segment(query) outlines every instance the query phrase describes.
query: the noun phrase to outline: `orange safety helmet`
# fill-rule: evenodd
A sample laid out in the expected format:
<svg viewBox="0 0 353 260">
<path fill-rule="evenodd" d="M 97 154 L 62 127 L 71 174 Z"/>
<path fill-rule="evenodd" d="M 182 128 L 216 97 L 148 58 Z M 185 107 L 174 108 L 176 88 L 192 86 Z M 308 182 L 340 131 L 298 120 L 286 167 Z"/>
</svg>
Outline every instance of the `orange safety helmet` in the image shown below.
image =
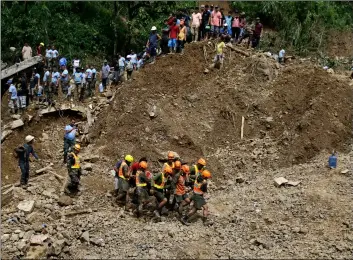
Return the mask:
<svg viewBox="0 0 353 260">
<path fill-rule="evenodd" d="M 185 164 L 181 166 L 183 167 L 181 168 L 184 173 L 189 174 L 190 173 L 190 169 L 188 165 Z"/>
<path fill-rule="evenodd" d="M 206 160 L 202 158 L 201 158 L 196 162 L 199 164 L 203 166 L 206 166 Z"/>
<path fill-rule="evenodd" d="M 172 167 L 171 167 L 168 165 L 166 165 L 164 169 L 164 173 L 172 174 L 173 170 Z"/>
<path fill-rule="evenodd" d="M 206 170 L 203 170 L 205 171 L 202 171 L 202 177 L 205 178 L 212 178 L 210 171 Z"/>
<path fill-rule="evenodd" d="M 174 155 L 175 157 L 174 152 L 170 151 L 169 151 L 168 154 L 168 159 L 174 159 Z"/>
<path fill-rule="evenodd" d="M 181 162 L 182 161 L 177 160 L 176 162 L 175 160 L 174 167 L 176 169 L 181 169 L 181 165 L 182 167 Z"/>
<path fill-rule="evenodd" d="M 139 167 L 143 169 L 147 169 L 147 162 L 143 161 L 142 160 L 139 164 Z"/>
</svg>

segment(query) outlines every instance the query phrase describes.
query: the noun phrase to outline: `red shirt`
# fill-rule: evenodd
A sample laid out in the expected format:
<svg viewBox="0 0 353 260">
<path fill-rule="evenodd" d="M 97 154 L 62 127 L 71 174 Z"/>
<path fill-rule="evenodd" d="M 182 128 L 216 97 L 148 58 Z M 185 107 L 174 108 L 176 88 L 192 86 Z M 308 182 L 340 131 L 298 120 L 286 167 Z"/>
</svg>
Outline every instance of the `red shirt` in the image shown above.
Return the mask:
<svg viewBox="0 0 353 260">
<path fill-rule="evenodd" d="M 139 162 L 136 162 L 132 164 L 131 169 L 133 175 L 135 175 L 137 171 L 139 168 Z"/>
<path fill-rule="evenodd" d="M 255 26 L 254 35 L 256 36 L 260 36 L 262 31 L 263 25 L 261 23 L 257 23 Z"/>
<path fill-rule="evenodd" d="M 169 37 L 172 39 L 176 39 L 179 32 L 179 26 L 175 25 L 174 26 L 170 26 L 170 32 Z"/>
<path fill-rule="evenodd" d="M 37 48 L 37 55 L 41 55 L 41 47 L 39 45 Z"/>
<path fill-rule="evenodd" d="M 176 18 L 172 16 L 168 18 L 167 23 L 169 26 L 173 26 L 172 25 L 175 19 Z"/>
</svg>

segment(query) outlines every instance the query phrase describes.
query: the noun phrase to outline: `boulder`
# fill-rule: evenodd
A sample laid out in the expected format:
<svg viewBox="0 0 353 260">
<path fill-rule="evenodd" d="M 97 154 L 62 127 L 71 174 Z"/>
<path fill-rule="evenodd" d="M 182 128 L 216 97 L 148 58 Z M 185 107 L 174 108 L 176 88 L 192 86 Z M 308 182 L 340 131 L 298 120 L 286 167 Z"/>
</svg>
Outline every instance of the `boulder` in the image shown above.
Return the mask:
<svg viewBox="0 0 353 260">
<path fill-rule="evenodd" d="M 17 245 L 18 250 L 19 250 L 23 252 L 24 251 L 26 251 L 27 245 L 27 244 L 26 240 L 22 239 Z"/>
<path fill-rule="evenodd" d="M 21 115 L 15 114 L 16 115 L 11 115 L 11 118 L 15 120 L 17 120 L 21 118 Z"/>
<path fill-rule="evenodd" d="M 50 198 L 51 198 L 56 194 L 52 194 L 55 193 L 55 189 L 53 188 L 49 188 L 45 190 L 42 192 L 43 197 L 44 196 Z"/>
<path fill-rule="evenodd" d="M 11 130 L 24 126 L 24 122 L 20 119 L 16 120 L 11 123 Z"/>
<path fill-rule="evenodd" d="M 14 131 L 10 130 L 3 130 L 1 134 L 1 141 L 3 141 Z"/>
<path fill-rule="evenodd" d="M 88 242 L 89 244 L 90 240 L 89 233 L 90 232 L 86 231 L 82 233 L 81 237 L 81 241 L 86 242 Z"/>
<path fill-rule="evenodd" d="M 58 200 L 58 204 L 61 206 L 67 206 L 72 205 L 73 201 L 72 198 L 66 195 L 61 196 Z"/>
<path fill-rule="evenodd" d="M 98 155 L 86 155 L 88 156 L 84 156 L 83 160 L 89 162 L 94 163 L 100 160 L 100 156 Z"/>
<path fill-rule="evenodd" d="M 44 140 L 48 140 L 49 139 L 49 135 L 46 133 L 42 133 L 42 139 Z"/>
<path fill-rule="evenodd" d="M 17 208 L 20 210 L 25 212 L 26 213 L 31 213 L 33 210 L 35 202 L 34 200 L 29 200 L 31 201 L 23 201 L 18 204 Z"/>
<path fill-rule="evenodd" d="M 28 240 L 32 237 L 33 234 L 34 236 L 35 232 L 34 230 L 30 230 L 28 231 L 24 234 L 23 239 Z"/>
<path fill-rule="evenodd" d="M 3 234 L 1 237 L 1 241 L 2 243 L 7 241 L 10 237 L 10 234 Z"/>
<path fill-rule="evenodd" d="M 58 240 L 53 243 L 48 250 L 48 255 L 55 255 L 55 256 L 59 255 L 62 251 L 64 247 L 66 244 L 65 240 L 63 239 L 59 240 Z"/>
<path fill-rule="evenodd" d="M 39 234 L 37 235 L 33 235 L 30 240 L 30 244 L 33 245 L 43 245 L 44 241 L 45 241 L 50 237 L 47 235 L 43 234 Z"/>
<path fill-rule="evenodd" d="M 85 163 L 82 167 L 83 170 L 88 171 L 92 171 L 92 164 L 90 163 Z"/>
<path fill-rule="evenodd" d="M 104 247 L 105 245 L 105 243 L 103 239 L 101 238 L 92 238 L 90 239 L 90 243 L 92 243 L 92 244 L 97 246 Z"/>
<path fill-rule="evenodd" d="M 46 258 L 47 254 L 47 250 L 48 250 L 47 246 L 30 246 L 26 256 L 26 259 L 41 259 Z"/>
<path fill-rule="evenodd" d="M 11 236 L 10 240 L 14 242 L 18 241 L 19 239 L 19 235 L 15 233 L 14 232 Z"/>
<path fill-rule="evenodd" d="M 275 186 L 278 187 L 282 186 L 284 184 L 288 183 L 288 180 L 283 177 L 277 177 L 279 178 L 275 178 L 274 181 Z"/>
</svg>

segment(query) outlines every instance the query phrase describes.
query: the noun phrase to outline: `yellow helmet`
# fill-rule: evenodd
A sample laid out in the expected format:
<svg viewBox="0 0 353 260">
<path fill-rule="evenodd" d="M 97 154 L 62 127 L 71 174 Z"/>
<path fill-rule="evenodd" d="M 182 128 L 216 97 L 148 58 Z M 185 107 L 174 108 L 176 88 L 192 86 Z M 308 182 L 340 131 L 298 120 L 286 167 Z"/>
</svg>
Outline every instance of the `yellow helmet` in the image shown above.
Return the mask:
<svg viewBox="0 0 353 260">
<path fill-rule="evenodd" d="M 81 149 L 80 144 L 75 144 L 74 149 L 78 151 L 80 151 L 80 147 Z"/>
<path fill-rule="evenodd" d="M 133 162 L 134 158 L 130 155 L 126 155 L 125 157 L 125 161 L 130 162 L 130 163 Z"/>
</svg>

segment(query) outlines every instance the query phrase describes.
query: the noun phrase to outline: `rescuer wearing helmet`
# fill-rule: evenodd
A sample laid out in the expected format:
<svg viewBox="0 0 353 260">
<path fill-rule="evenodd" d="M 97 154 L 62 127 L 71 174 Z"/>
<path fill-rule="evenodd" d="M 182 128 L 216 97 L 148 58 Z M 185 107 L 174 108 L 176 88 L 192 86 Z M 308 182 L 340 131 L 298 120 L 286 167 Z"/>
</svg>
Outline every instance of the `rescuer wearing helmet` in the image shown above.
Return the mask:
<svg viewBox="0 0 353 260">
<path fill-rule="evenodd" d="M 136 185 L 136 189 L 138 200 L 138 206 L 136 212 L 138 218 L 141 214 L 144 206 L 149 203 L 149 197 L 147 188 L 147 184 L 149 180 L 146 175 L 146 172 L 148 165 L 146 161 L 141 161 L 139 164 L 139 168 L 136 173 L 136 179 L 135 177 Z"/>
<path fill-rule="evenodd" d="M 129 189 L 129 185 L 128 181 L 130 176 L 130 170 L 129 168 L 133 162 L 134 158 L 130 155 L 126 155 L 119 168 L 118 173 L 119 182 L 118 183 L 119 188 L 117 200 L 118 201 L 125 203 L 125 209 L 127 209 L 127 202 L 128 198 L 127 195 Z"/>
<path fill-rule="evenodd" d="M 164 194 L 164 190 L 167 188 L 166 183 L 168 178 L 172 178 L 169 176 L 173 173 L 173 169 L 168 165 L 167 165 L 162 172 L 153 177 L 153 187 L 151 192 L 156 198 L 159 203 L 158 207 L 157 208 L 154 212 L 155 216 L 159 218 L 160 218 L 160 214 L 163 207 L 167 202 L 167 199 Z"/>
<path fill-rule="evenodd" d="M 190 168 L 190 178 L 191 184 L 192 186 L 197 176 L 205 169 L 206 165 L 206 160 L 203 158 L 199 158 L 201 159 L 198 159 L 197 163 Z"/>
<path fill-rule="evenodd" d="M 207 191 L 207 180 L 211 178 L 211 173 L 207 170 L 203 170 L 201 174 L 198 175 L 194 183 L 193 194 L 194 195 L 190 198 L 194 203 L 193 208 L 189 211 L 188 215 L 184 216 L 181 218 L 181 222 L 186 225 L 189 225 L 188 219 L 197 212 L 197 210 L 203 209 L 203 221 L 206 226 L 208 224 L 207 220 L 208 214 L 208 207 L 206 203 L 206 201 L 204 197 Z"/>
<path fill-rule="evenodd" d="M 180 175 L 180 173 L 182 165 L 180 160 L 176 160 L 174 163 L 174 167 L 172 176 L 171 177 L 173 178 L 169 178 L 167 182 L 167 184 L 170 188 L 168 191 L 169 200 L 169 204 L 173 204 L 174 199 L 174 195 L 176 186 L 176 184 Z"/>
<path fill-rule="evenodd" d="M 25 137 L 25 144 L 15 149 L 15 156 L 19 159 L 18 163 L 21 171 L 21 178 L 20 183 L 24 188 L 27 186 L 29 179 L 29 171 L 30 155 L 34 156 L 38 161 L 39 159 L 37 155 L 34 150 L 32 145 L 34 141 L 34 136 L 30 135 L 29 135 Z"/>
<path fill-rule="evenodd" d="M 176 206 L 176 208 L 179 204 L 179 206 L 178 210 L 179 214 L 183 214 L 183 207 L 187 205 L 191 202 L 187 192 L 186 193 L 186 188 L 185 183 L 188 181 L 190 170 L 188 165 L 184 164 L 181 168 L 180 172 L 176 175 L 177 179 L 175 194 Z"/>
<path fill-rule="evenodd" d="M 170 151 L 168 153 L 168 161 L 165 163 L 164 164 L 162 168 L 162 172 L 164 172 L 165 167 L 168 166 L 172 168 L 173 170 L 174 168 L 175 155 L 174 152 Z"/>
<path fill-rule="evenodd" d="M 69 195 L 77 193 L 79 191 L 78 188 L 80 183 L 81 169 L 80 163 L 80 159 L 78 155 L 80 151 L 81 148 L 79 144 L 75 144 L 73 147 L 73 152 L 69 153 L 67 158 L 68 178 L 65 187 L 65 193 Z"/>
</svg>

